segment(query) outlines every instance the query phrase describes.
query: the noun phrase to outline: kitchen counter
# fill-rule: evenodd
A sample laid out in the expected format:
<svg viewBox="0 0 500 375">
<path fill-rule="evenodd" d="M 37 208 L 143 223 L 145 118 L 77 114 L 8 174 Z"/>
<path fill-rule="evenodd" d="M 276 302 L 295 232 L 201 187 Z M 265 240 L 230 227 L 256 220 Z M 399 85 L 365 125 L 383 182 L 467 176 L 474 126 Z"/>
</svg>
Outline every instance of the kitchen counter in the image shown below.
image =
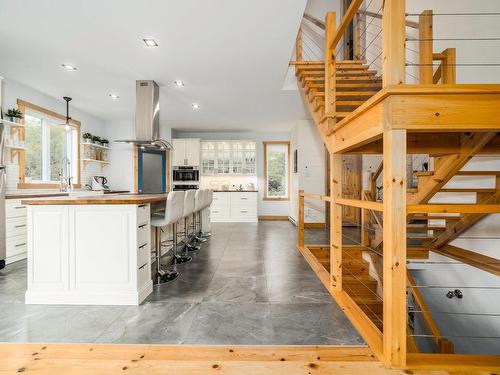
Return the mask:
<svg viewBox="0 0 500 375">
<path fill-rule="evenodd" d="M 51 197 L 45 199 L 23 200 L 21 204 L 30 205 L 133 205 L 155 203 L 164 201 L 168 198 L 168 193 L 161 194 L 110 194 L 94 196 L 73 196 Z"/>
<path fill-rule="evenodd" d="M 222 193 L 222 192 L 226 193 L 227 191 L 227 193 L 236 192 L 258 192 L 258 190 L 213 190 L 213 192 Z"/>
<path fill-rule="evenodd" d="M 63 197 L 67 197 L 71 194 L 67 192 L 42 192 L 30 193 L 21 192 L 17 193 L 11 193 L 6 195 L 4 199 L 25 199 L 40 198 Z M 114 194 L 129 193 L 129 191 L 121 190 L 111 190 L 109 191 L 104 191 L 104 194 Z M 98 191 L 86 190 L 81 190 L 82 194 L 92 192 L 96 193 L 100 193 Z M 79 191 L 73 191 L 72 194 L 74 195 L 79 193 Z"/>
</svg>

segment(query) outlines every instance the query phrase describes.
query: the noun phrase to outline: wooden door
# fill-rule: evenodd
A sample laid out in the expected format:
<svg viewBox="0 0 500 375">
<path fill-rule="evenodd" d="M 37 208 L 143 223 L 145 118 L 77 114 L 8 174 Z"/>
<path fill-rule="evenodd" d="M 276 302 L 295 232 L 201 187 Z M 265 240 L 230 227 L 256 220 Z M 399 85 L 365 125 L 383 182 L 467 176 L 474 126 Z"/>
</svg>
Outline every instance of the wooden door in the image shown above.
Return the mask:
<svg viewBox="0 0 500 375">
<path fill-rule="evenodd" d="M 361 199 L 362 157 L 361 155 L 342 155 L 343 163 L 343 171 L 342 192 L 343 198 L 350 199 Z M 360 221 L 360 209 L 352 207 L 344 206 L 343 209 L 343 221 L 344 225 L 359 225 Z"/>
</svg>

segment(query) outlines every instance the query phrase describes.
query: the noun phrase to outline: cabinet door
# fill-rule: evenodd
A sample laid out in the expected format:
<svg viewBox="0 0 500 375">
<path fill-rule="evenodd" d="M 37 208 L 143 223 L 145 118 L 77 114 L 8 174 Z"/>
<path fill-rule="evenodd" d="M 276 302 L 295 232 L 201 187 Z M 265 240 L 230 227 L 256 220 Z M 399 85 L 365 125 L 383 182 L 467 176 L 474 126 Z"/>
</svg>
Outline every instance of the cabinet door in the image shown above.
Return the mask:
<svg viewBox="0 0 500 375">
<path fill-rule="evenodd" d="M 216 143 L 217 159 L 217 174 L 226 175 L 230 173 L 230 142 L 224 141 L 220 141 Z"/>
<path fill-rule="evenodd" d="M 172 160 L 173 166 L 182 166 L 186 165 L 186 157 L 185 155 L 186 143 L 184 139 L 173 139 L 173 147 L 174 147 Z"/>
<path fill-rule="evenodd" d="M 198 139 L 186 139 L 185 142 L 185 156 L 187 160 L 187 165 L 192 166 L 199 166 L 200 164 L 200 140 Z"/>
<path fill-rule="evenodd" d="M 211 175 L 215 174 L 216 153 L 215 144 L 213 141 L 202 141 L 201 144 L 201 160 L 202 158 L 201 167 L 201 175 Z"/>
<path fill-rule="evenodd" d="M 242 172 L 244 174 L 251 175 L 255 175 L 256 173 L 256 143 L 254 142 L 247 142 L 245 143 L 244 154 L 244 160 Z"/>
<path fill-rule="evenodd" d="M 232 159 L 231 168 L 231 173 L 234 174 L 243 174 L 243 159 L 244 161 L 243 151 L 244 143 L 239 141 L 235 141 L 237 142 L 232 142 L 231 153 L 231 161 Z"/>
</svg>

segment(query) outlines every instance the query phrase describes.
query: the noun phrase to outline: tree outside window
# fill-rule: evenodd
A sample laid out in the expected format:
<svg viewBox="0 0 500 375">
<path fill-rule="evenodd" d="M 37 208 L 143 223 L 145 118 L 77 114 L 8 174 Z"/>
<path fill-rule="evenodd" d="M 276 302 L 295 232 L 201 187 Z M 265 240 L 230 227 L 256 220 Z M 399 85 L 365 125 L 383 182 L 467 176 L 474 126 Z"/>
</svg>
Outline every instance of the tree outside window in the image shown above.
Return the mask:
<svg viewBox="0 0 500 375">
<path fill-rule="evenodd" d="M 289 200 L 289 142 L 264 142 L 265 166 L 264 164 L 266 185 L 265 199 L 272 200 Z"/>
</svg>

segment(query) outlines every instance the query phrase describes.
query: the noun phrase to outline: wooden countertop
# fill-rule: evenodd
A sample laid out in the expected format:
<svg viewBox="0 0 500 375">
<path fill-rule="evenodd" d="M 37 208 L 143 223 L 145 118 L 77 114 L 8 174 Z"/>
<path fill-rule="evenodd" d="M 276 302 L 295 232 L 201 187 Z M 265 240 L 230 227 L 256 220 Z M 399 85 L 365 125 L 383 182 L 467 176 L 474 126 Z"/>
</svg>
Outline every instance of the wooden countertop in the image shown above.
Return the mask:
<svg viewBox="0 0 500 375">
<path fill-rule="evenodd" d="M 52 197 L 45 199 L 24 200 L 20 203 L 27 205 L 108 205 L 145 204 L 165 201 L 167 199 L 168 193 L 162 194 L 109 194 L 98 196 L 84 196 L 80 197 L 74 196 Z"/>
<path fill-rule="evenodd" d="M 7 194 L 4 199 L 24 199 L 39 198 L 43 198 L 48 197 L 46 198 L 55 197 L 65 197 L 69 196 L 69 193 L 65 192 L 54 192 L 46 193 L 42 192 L 39 192 L 35 193 L 15 193 Z M 129 191 L 123 190 L 124 191 L 118 190 L 112 190 L 110 191 L 104 191 L 104 194 L 110 194 L 129 193 Z"/>
</svg>

